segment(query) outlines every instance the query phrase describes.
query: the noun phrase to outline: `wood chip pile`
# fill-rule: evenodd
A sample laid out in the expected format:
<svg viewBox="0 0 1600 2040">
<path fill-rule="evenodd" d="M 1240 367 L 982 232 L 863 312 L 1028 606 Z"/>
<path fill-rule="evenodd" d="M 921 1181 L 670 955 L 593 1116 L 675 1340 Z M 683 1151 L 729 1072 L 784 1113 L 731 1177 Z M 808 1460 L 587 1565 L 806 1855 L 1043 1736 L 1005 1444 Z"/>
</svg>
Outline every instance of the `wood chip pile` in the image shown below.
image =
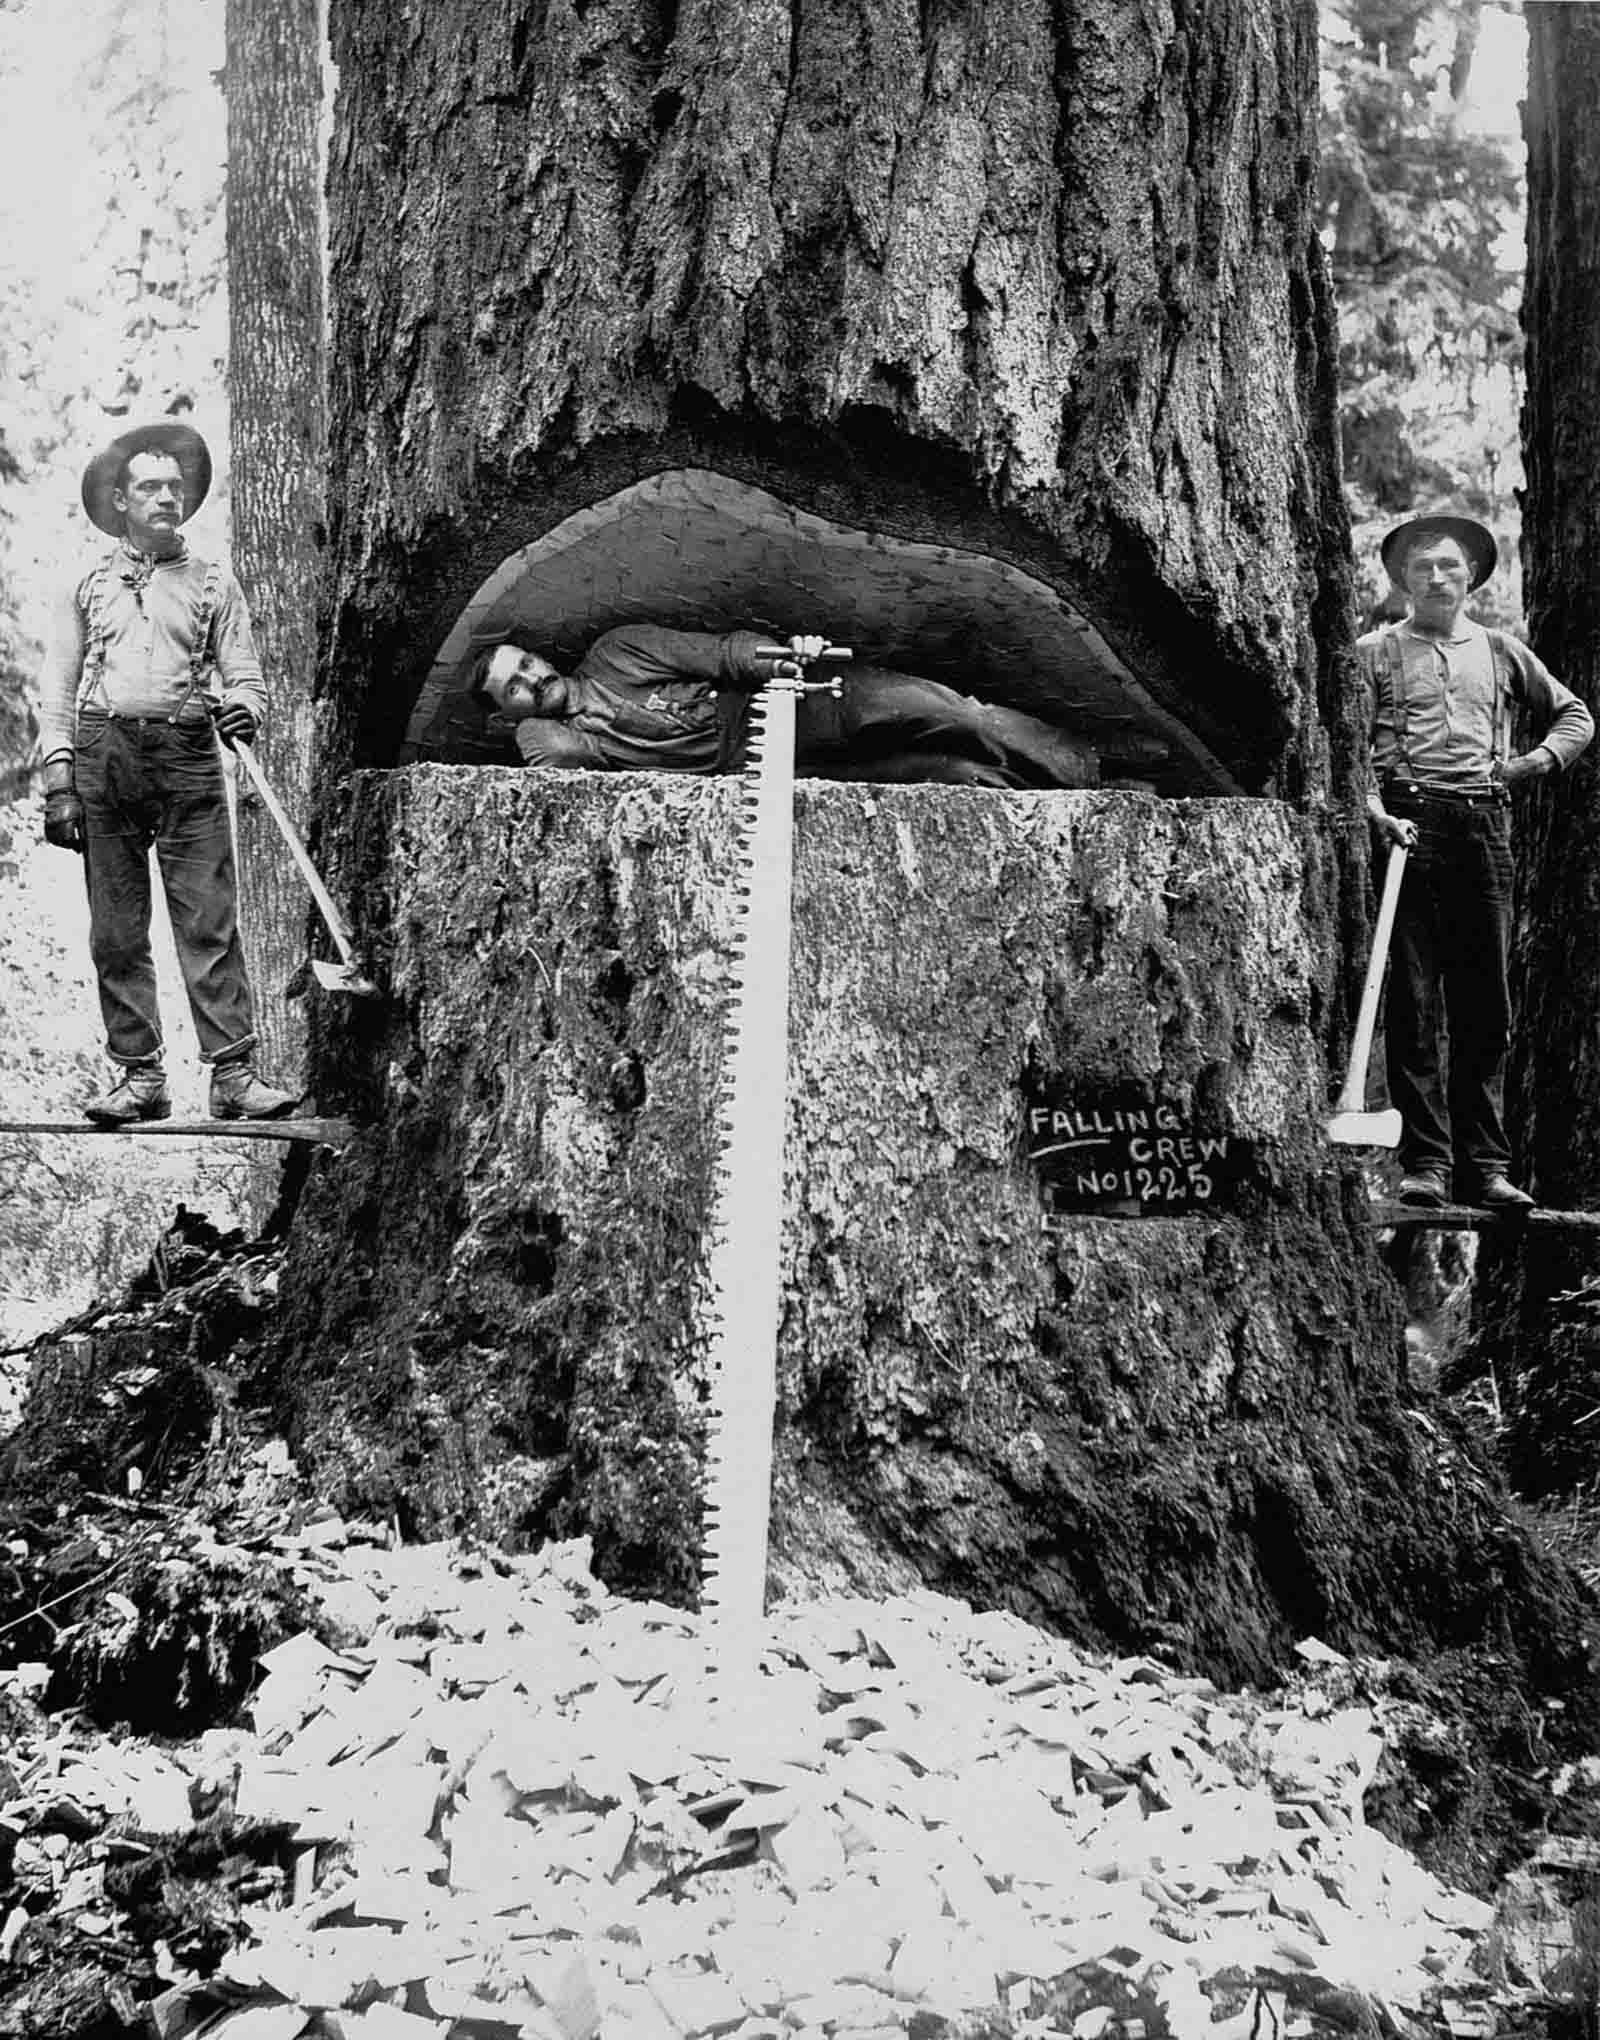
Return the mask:
<svg viewBox="0 0 1600 2040">
<path fill-rule="evenodd" d="M 230 1810 L 239 1822 L 282 1824 L 284 1876 L 240 1897 L 233 1942 L 209 1979 L 158 1947 L 165 1992 L 141 2012 L 157 2040 L 295 2040 L 303 2033 L 369 2040 L 519 2036 L 540 2040 L 692 2040 L 699 2035 L 925 2036 L 987 2016 L 985 2031 L 1109 2040 L 1323 2033 L 1297 1981 L 1365 2007 L 1368 2030 L 1488 2032 L 1480 1958 L 1492 1908 L 1442 1885 L 1363 1822 L 1362 1799 L 1383 1749 L 1378 1717 L 1301 1681 L 1291 1698 L 1228 1695 L 1147 1658 L 1095 1659 L 1014 1619 L 934 1595 L 780 1606 L 755 1691 L 721 1693 L 696 1617 L 613 1596 L 592 1577 L 582 1542 L 511 1560 L 439 1545 L 385 1547 L 334 1521 L 278 1545 L 323 1612 L 319 1627 L 268 1652 L 247 1728 L 215 1730 L 171 1749 L 56 1734 L 10 1784 L 19 1881 L 42 1880 L 86 1935 L 115 1933 L 104 1833 L 166 1834 Z M 84 1810 L 80 1836 L 30 1831 L 29 1812 L 47 1801 Z M 18 1906 L 0 1930 L 0 1955 L 29 1931 L 32 1913 Z M 1336 1658 L 1308 1640 L 1307 1661 Z"/>
</svg>

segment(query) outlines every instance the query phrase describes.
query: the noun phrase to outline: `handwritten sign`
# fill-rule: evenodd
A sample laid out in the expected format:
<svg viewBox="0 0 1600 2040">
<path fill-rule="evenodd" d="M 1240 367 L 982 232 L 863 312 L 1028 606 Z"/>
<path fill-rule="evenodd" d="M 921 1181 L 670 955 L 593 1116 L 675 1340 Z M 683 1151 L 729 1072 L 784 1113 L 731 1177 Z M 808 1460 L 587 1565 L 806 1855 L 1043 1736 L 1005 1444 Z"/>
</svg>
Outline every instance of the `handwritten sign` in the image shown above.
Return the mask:
<svg viewBox="0 0 1600 2040">
<path fill-rule="evenodd" d="M 1080 1102 L 1055 1099 L 1026 1105 L 1025 1154 L 1044 1179 L 1047 1213 L 1137 1211 L 1141 1215 L 1175 1214 L 1213 1205 L 1237 1176 L 1243 1158 L 1232 1136 L 1194 1126 L 1177 1108 L 1164 1103 Z"/>
</svg>

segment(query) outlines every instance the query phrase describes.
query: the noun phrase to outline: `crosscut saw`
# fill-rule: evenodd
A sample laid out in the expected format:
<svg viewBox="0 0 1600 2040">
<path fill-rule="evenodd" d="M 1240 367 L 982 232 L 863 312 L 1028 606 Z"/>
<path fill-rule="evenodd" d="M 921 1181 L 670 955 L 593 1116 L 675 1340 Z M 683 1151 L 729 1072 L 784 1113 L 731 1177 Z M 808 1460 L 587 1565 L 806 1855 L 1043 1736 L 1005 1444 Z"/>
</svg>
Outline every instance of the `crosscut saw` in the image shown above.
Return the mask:
<svg viewBox="0 0 1600 2040">
<path fill-rule="evenodd" d="M 734 1679 L 752 1674 L 762 1649 L 776 1378 L 790 973 L 795 712 L 802 692 L 840 692 L 841 682 L 774 677 L 754 696 L 736 839 L 738 866 L 733 986 L 727 1012 L 719 1117 L 719 1152 L 711 1248 L 711 1407 L 706 1460 L 702 1606 L 714 1625 L 719 1666 Z M 809 664 L 809 657 L 784 646 L 762 645 L 756 656 Z M 849 659 L 849 649 L 824 645 L 818 659 Z"/>
</svg>

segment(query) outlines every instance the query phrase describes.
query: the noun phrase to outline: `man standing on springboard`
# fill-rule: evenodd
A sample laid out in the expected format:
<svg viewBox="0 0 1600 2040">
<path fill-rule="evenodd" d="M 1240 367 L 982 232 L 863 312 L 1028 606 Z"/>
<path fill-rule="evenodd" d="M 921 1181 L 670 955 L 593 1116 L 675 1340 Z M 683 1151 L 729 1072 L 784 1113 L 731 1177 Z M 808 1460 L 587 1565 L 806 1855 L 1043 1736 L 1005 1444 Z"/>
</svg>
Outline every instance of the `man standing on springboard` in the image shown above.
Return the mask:
<svg viewBox="0 0 1600 2040">
<path fill-rule="evenodd" d="M 1356 652 L 1373 700 L 1371 817 L 1383 836 L 1411 852 L 1398 899 L 1387 1002 L 1386 1047 L 1390 1099 L 1402 1116 L 1400 1198 L 1436 1207 L 1450 1198 L 1490 1208 L 1526 1208 L 1535 1200 L 1511 1181 L 1502 1103 L 1510 1024 L 1508 969 L 1511 904 L 1510 808 L 1514 789 L 1571 764 L 1594 735 L 1591 713 L 1522 642 L 1466 616 L 1467 597 L 1491 577 L 1497 564 L 1497 543 L 1488 528 L 1469 518 L 1433 514 L 1395 526 L 1382 541 L 1382 563 L 1410 605 L 1407 618 L 1361 637 Z M 1512 755 L 1514 716 L 1524 707 L 1539 740 L 1522 755 Z"/>
<path fill-rule="evenodd" d="M 155 851 L 202 1060 L 211 1066 L 210 1110 L 217 1119 L 275 1118 L 293 1110 L 296 1100 L 257 1075 L 252 1002 L 238 930 L 235 864 L 218 739 L 229 745 L 252 740 L 265 709 L 265 690 L 244 596 L 230 570 L 191 554 L 179 528 L 198 509 L 210 486 L 212 461 L 196 430 L 170 418 L 123 433 L 91 460 L 82 477 L 82 500 L 92 522 L 119 543 L 59 598 L 40 686 L 48 842 L 83 854 L 90 906 L 90 941 L 114 1082 L 84 1106 L 87 1118 L 110 1128 L 171 1115 L 150 933 L 150 850 Z M 208 698 L 212 672 L 221 678 L 220 700 Z"/>
</svg>

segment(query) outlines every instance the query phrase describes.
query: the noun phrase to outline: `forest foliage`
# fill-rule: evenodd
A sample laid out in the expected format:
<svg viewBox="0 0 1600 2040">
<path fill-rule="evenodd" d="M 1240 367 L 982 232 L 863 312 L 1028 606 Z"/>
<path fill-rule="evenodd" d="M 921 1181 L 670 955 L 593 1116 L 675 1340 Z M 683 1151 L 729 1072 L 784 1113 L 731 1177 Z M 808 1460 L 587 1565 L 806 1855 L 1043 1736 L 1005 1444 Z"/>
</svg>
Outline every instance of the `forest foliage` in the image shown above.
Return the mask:
<svg viewBox="0 0 1600 2040">
<path fill-rule="evenodd" d="M 191 411 L 226 463 L 224 386 L 226 302 L 223 256 L 222 10 L 201 0 L 74 0 L 69 10 L 42 0 L 0 3 L 0 647 L 0 797 L 16 792 L 32 745 L 31 696 L 49 590 L 97 537 L 77 506 L 77 479 L 85 454 L 122 425 L 175 410 Z M 219 529 L 225 489 L 205 515 Z"/>
<path fill-rule="evenodd" d="M 177 409 L 192 412 L 216 455 L 220 480 L 194 527 L 212 541 L 225 529 L 227 430 L 223 385 L 227 324 L 223 247 L 222 7 L 199 0 L 0 0 L 0 1094 L 7 1116 L 64 1119 L 99 1078 L 99 1029 L 87 953 L 82 880 L 74 859 L 40 845 L 33 692 L 51 592 L 104 542 L 78 507 L 78 477 L 86 454 L 124 425 Z M 239 1164 L 166 1142 L 163 1154 L 108 1155 L 98 1142 L 0 1137 L 0 1423 L 5 1415 L 6 1348 L 83 1307 L 101 1286 L 116 1286 L 143 1260 L 181 1196 L 227 1222 L 239 1204 Z M 170 953 L 157 937 L 168 1013 L 182 1012 Z M 185 1025 L 173 1059 L 185 1093 L 197 1084 Z"/>
<path fill-rule="evenodd" d="M 1497 531 L 1506 568 L 1478 608 L 1498 621 L 1515 623 L 1521 606 L 1517 554 L 1522 338 L 1518 315 L 1523 263 L 1524 165 L 1517 110 L 1526 59 L 1519 7 L 1488 0 L 1323 0 L 1321 200 L 1339 308 L 1342 437 L 1347 487 L 1366 599 L 1375 606 L 1384 595 L 1374 545 L 1381 531 L 1415 509 L 1447 508 L 1478 517 Z"/>
</svg>

